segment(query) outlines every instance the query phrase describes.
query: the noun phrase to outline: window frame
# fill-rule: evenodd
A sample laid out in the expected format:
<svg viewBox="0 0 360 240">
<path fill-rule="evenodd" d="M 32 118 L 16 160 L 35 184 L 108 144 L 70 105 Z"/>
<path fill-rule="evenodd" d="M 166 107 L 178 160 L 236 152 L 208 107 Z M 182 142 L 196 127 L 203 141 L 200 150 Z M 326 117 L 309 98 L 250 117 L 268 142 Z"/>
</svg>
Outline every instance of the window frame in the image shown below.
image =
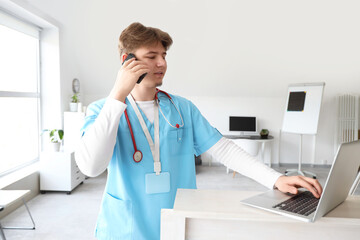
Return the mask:
<svg viewBox="0 0 360 240">
<path fill-rule="evenodd" d="M 41 49 L 41 28 L 20 18 L 10 14 L 1 9 L 0 10 L 0 24 L 11 29 L 22 33 L 37 39 L 37 54 L 36 58 L 37 64 L 36 75 L 37 73 L 36 84 L 36 91 L 34 92 L 5 91 L 0 91 L 0 98 L 36 98 L 37 100 L 36 108 L 37 122 L 37 131 L 39 135 L 37 139 L 38 142 L 37 157 L 34 159 L 29 160 L 7 170 L 0 172 L 0 177 L 2 177 L 23 168 L 32 164 L 39 161 L 41 149 L 41 139 L 40 135 L 41 123 L 41 91 L 40 93 L 41 85 L 41 62 L 40 57 Z"/>
</svg>

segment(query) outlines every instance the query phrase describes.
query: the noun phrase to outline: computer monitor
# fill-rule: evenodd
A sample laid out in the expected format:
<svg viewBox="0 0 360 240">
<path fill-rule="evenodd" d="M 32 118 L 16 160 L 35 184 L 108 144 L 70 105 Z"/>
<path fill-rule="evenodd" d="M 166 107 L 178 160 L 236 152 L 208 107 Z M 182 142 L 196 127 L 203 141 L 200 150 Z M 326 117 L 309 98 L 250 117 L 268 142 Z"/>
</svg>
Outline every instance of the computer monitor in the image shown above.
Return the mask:
<svg viewBox="0 0 360 240">
<path fill-rule="evenodd" d="M 234 132 L 232 131 L 239 132 L 241 133 L 239 134 L 256 134 L 257 132 L 257 122 L 256 117 L 250 116 L 230 116 L 229 119 L 229 131 Z"/>
</svg>

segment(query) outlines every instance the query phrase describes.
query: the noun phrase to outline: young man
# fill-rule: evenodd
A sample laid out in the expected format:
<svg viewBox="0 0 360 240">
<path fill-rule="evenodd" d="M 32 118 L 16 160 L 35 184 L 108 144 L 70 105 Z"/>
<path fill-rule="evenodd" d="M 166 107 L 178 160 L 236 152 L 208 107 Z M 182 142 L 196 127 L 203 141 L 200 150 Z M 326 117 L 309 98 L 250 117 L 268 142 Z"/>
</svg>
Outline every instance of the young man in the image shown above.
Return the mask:
<svg viewBox="0 0 360 240">
<path fill-rule="evenodd" d="M 172 43 L 171 37 L 161 30 L 144 26 L 139 23 L 133 23 L 121 33 L 119 41 L 120 56 L 123 65 L 119 71 L 113 88 L 107 98 L 94 102 L 88 107 L 81 142 L 76 152 L 76 161 L 82 172 L 89 176 L 97 176 L 108 168 L 108 177 L 96 229 L 96 238 L 101 239 L 160 239 L 160 209 L 165 208 L 172 208 L 177 188 L 196 188 L 194 154 L 199 155 L 207 151 L 224 165 L 254 179 L 270 188 L 276 187 L 283 192 L 297 193 L 297 187 L 306 187 L 318 198 L 321 194 L 322 188 L 316 180 L 300 176 L 292 177 L 284 176 L 254 159 L 231 141 L 222 137 L 220 133 L 212 127 L 191 102 L 181 97 L 166 93 L 157 89 L 161 85 L 167 69 L 166 54 Z M 124 61 L 131 52 L 137 57 Z M 137 85 L 138 78 L 146 73 L 145 78 Z"/>
</svg>

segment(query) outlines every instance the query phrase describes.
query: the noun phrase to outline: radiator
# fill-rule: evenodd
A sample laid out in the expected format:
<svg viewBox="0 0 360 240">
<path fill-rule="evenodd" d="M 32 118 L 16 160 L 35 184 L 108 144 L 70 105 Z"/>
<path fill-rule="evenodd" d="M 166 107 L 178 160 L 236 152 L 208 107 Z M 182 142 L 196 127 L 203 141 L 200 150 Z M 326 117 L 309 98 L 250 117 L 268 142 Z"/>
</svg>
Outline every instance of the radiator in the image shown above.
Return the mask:
<svg viewBox="0 0 360 240">
<path fill-rule="evenodd" d="M 337 150 L 338 146 L 342 143 L 354 141 L 360 139 L 358 138 L 359 130 L 359 96 L 350 94 L 346 94 L 337 97 L 337 130 L 336 143 L 335 150 Z"/>
</svg>

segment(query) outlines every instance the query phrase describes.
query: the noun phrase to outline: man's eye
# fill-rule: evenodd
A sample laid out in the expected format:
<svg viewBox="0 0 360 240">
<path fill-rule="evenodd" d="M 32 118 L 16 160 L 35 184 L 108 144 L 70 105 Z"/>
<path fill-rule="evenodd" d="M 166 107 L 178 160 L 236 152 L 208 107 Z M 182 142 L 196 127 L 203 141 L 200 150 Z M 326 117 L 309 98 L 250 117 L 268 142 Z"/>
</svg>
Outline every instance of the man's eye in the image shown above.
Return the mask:
<svg viewBox="0 0 360 240">
<path fill-rule="evenodd" d="M 152 59 L 155 59 L 155 56 L 150 56 L 146 58 Z"/>
</svg>

